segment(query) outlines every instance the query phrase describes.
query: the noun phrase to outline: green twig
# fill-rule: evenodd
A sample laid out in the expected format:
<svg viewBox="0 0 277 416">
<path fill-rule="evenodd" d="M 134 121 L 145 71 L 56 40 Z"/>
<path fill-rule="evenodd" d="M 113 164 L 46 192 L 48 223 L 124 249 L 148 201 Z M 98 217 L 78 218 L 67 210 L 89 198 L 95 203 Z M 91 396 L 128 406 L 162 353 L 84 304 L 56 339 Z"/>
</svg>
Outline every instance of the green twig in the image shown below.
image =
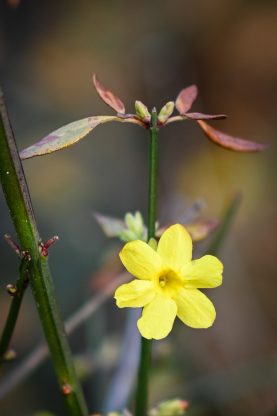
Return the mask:
<svg viewBox="0 0 277 416">
<path fill-rule="evenodd" d="M 27 286 L 28 280 L 28 269 L 27 271 L 29 261 L 29 257 L 23 257 L 20 263 L 19 272 L 19 278 L 18 278 L 14 289 L 15 289 L 14 293 L 12 294 L 13 298 L 10 307 L 7 319 L 1 336 L 0 343 L 0 359 L 5 358 L 5 353 L 6 353 L 10 343 L 16 324 L 21 304 L 24 293 Z"/>
<path fill-rule="evenodd" d="M 60 387 L 65 399 L 69 415 L 76 416 L 84 416 L 88 415 L 87 407 L 74 369 L 72 356 L 64 330 L 63 324 L 55 297 L 53 285 L 48 264 L 47 256 L 39 250 L 39 246 L 40 240 L 34 216 L 30 197 L 23 169 L 21 163 L 6 109 L 2 93 L 0 91 L 0 176 L 3 189 L 10 212 L 20 243 L 22 250 L 26 251 L 30 254 L 31 258 L 28 269 L 30 277 L 30 283 L 33 293 L 52 359 L 53 364 Z"/>
<path fill-rule="evenodd" d="M 154 108 L 151 115 L 150 139 L 149 144 L 149 174 L 148 197 L 148 240 L 155 238 L 156 228 L 157 192 L 158 155 L 158 138 L 157 115 L 156 109 Z M 149 368 L 150 368 L 151 359 L 152 341 L 141 337 L 141 346 L 140 361 L 138 373 L 138 379 L 136 396 L 135 411 L 136 416 L 147 416 L 148 396 Z"/>
<path fill-rule="evenodd" d="M 65 327 L 67 335 L 71 335 L 88 319 L 113 295 L 115 290 L 119 285 L 127 282 L 130 278 L 128 274 L 124 273 L 111 280 L 103 290 L 90 299 L 84 304 L 65 321 Z M 49 355 L 49 352 L 44 342 L 42 342 L 34 348 L 30 353 L 16 368 L 6 375 L 5 379 L 0 384 L 0 400 L 1 400 L 29 376 L 46 360 Z"/>
</svg>

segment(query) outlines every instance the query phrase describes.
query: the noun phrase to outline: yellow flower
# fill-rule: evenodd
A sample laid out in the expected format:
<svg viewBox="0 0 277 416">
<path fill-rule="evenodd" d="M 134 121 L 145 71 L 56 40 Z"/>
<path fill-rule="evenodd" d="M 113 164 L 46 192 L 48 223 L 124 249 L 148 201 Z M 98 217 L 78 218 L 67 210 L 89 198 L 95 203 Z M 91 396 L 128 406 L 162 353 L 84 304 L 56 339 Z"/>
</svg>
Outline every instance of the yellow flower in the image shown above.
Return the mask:
<svg viewBox="0 0 277 416">
<path fill-rule="evenodd" d="M 213 324 L 216 314 L 213 304 L 198 288 L 213 288 L 219 286 L 222 282 L 223 265 L 215 256 L 206 255 L 197 260 L 192 260 L 192 240 L 185 228 L 179 224 L 175 224 L 167 229 L 162 235 L 158 244 L 156 251 L 143 241 L 138 240 L 127 243 L 120 253 L 120 259 L 128 271 L 137 278 L 129 283 L 121 285 L 115 292 L 115 298 L 118 307 L 143 307 L 142 315 L 137 324 L 142 337 L 149 339 L 161 339 L 167 336 L 171 330 L 176 316 L 184 323 L 193 328 L 208 328 Z"/>
</svg>

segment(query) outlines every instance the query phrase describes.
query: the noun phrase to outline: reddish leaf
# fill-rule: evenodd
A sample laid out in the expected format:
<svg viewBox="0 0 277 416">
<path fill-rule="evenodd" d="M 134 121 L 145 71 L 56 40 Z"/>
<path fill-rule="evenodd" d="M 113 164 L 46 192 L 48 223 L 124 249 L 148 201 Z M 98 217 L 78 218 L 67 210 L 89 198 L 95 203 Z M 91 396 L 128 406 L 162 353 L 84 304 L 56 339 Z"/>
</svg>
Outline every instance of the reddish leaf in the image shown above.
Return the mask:
<svg viewBox="0 0 277 416">
<path fill-rule="evenodd" d="M 208 220 L 204 220 L 198 219 L 192 223 L 188 223 L 182 224 L 186 229 L 189 233 L 191 237 L 193 242 L 198 242 L 203 240 L 209 236 L 215 229 L 218 225 L 219 224 L 218 220 L 212 219 Z M 170 225 L 165 225 L 167 226 L 162 227 L 157 230 L 156 235 L 159 238 L 162 234 Z"/>
<path fill-rule="evenodd" d="M 185 115 L 188 119 L 197 120 L 206 120 L 221 119 L 225 119 L 227 116 L 223 114 L 212 115 L 200 113 L 198 112 L 194 112 L 192 113 L 186 113 Z"/>
<path fill-rule="evenodd" d="M 105 88 L 99 81 L 96 77 L 95 73 L 93 76 L 93 82 L 97 92 L 101 99 L 109 106 L 118 113 L 124 114 L 125 112 L 125 107 L 122 101 L 110 91 Z"/>
<path fill-rule="evenodd" d="M 87 135 L 96 127 L 100 124 L 113 121 L 132 123 L 142 125 L 142 123 L 134 118 L 124 118 L 113 116 L 97 116 L 93 117 L 90 117 L 70 123 L 49 134 L 37 143 L 23 150 L 20 154 L 21 159 L 25 159 L 50 153 L 57 151 L 75 144 Z"/>
<path fill-rule="evenodd" d="M 176 99 L 176 107 L 180 114 L 183 115 L 190 109 L 197 96 L 198 92 L 197 86 L 196 85 L 192 85 L 192 86 L 186 88 L 182 90 L 179 94 Z"/>
<path fill-rule="evenodd" d="M 217 227 L 219 223 L 219 221 L 214 219 L 206 220 L 201 220 L 199 219 L 194 222 L 189 224 L 185 224 L 185 226 L 187 230 L 190 234 L 194 243 L 195 242 L 201 241 L 208 237 Z"/>
<path fill-rule="evenodd" d="M 257 152 L 265 150 L 269 146 L 259 143 L 257 143 L 228 135 L 222 132 L 215 129 L 203 121 L 198 120 L 198 123 L 201 128 L 209 139 L 218 145 L 227 149 L 228 149 L 240 152 Z"/>
</svg>

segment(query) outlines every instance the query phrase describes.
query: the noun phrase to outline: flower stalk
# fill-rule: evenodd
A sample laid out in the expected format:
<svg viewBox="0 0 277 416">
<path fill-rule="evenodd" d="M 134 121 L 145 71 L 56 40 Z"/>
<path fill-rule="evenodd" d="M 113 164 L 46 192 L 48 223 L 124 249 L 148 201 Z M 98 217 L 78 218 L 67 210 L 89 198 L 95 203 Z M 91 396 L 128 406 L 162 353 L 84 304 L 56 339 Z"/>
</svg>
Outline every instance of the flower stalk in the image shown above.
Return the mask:
<svg viewBox="0 0 277 416">
<path fill-rule="evenodd" d="M 148 181 L 148 242 L 151 238 L 155 238 L 156 229 L 157 205 L 157 186 L 158 164 L 158 138 L 157 113 L 154 107 L 151 113 L 151 119 L 149 143 L 148 168 L 148 173 L 149 177 Z M 147 416 L 148 398 L 149 370 L 151 362 L 152 341 L 141 336 L 141 345 L 140 360 L 138 374 L 138 379 L 136 395 L 135 410 L 135 416 Z"/>
<path fill-rule="evenodd" d="M 68 411 L 68 415 L 75 416 L 88 416 L 88 411 L 74 368 L 72 356 L 65 332 L 54 292 L 51 274 L 48 265 L 48 260 L 39 249 L 40 240 L 33 211 L 30 197 L 24 173 L 18 153 L 12 130 L 4 102 L 2 93 L 0 93 L 0 177 L 3 189 L 9 209 L 20 243 L 21 249 L 30 255 L 30 260 L 27 269 L 33 294 L 48 345 L 54 367 L 61 391 L 64 395 L 65 403 Z M 67 394 L 64 393 L 64 385 L 70 386 L 70 392 Z M 16 319 L 16 314 L 12 314 L 11 320 Z"/>
</svg>

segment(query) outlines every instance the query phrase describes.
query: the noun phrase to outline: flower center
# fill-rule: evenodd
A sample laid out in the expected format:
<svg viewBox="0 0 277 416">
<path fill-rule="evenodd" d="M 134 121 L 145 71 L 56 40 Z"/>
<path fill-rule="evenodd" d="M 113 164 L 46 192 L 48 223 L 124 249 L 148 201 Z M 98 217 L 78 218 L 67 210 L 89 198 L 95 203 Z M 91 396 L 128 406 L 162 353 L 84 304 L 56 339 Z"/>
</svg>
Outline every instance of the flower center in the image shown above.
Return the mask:
<svg viewBox="0 0 277 416">
<path fill-rule="evenodd" d="M 163 292 L 165 292 L 169 295 L 173 295 L 173 293 L 179 288 L 182 283 L 181 279 L 175 271 L 171 270 L 165 270 L 160 273 L 158 277 L 158 285 L 159 289 Z"/>
</svg>

